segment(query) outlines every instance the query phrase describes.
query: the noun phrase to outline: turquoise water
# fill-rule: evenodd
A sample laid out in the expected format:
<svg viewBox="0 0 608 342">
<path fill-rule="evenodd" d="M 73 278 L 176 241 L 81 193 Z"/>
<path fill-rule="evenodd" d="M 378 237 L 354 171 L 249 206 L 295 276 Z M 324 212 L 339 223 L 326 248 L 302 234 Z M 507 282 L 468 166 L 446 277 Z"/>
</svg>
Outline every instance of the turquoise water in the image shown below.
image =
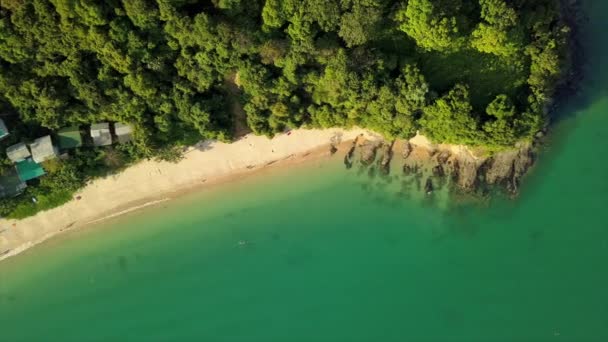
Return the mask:
<svg viewBox="0 0 608 342">
<path fill-rule="evenodd" d="M 606 129 L 608 121 L 608 70 L 603 61 L 608 57 L 603 15 L 608 13 L 608 3 L 598 1 L 588 5 L 592 17 L 589 67 L 592 71 L 583 95 L 564 108 L 538 165 L 526 180 L 521 197 L 515 201 L 496 199 L 486 206 L 446 206 L 444 199 L 422 199 L 402 193 L 400 177 L 390 181 L 343 169 L 338 159 L 287 171 L 282 170 L 205 191 L 148 210 L 104 223 L 105 227 L 72 232 L 0 265 L 0 341 L 127 341 L 140 340 L 275 341 L 608 341 L 608 172 Z"/>
</svg>

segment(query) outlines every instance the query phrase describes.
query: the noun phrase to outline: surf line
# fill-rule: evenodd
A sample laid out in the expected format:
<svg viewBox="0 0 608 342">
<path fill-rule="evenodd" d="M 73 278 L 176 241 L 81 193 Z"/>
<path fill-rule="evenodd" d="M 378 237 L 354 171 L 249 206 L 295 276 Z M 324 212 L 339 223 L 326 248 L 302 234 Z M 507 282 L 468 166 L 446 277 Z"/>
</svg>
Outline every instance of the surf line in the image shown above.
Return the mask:
<svg viewBox="0 0 608 342">
<path fill-rule="evenodd" d="M 151 201 L 138 206 L 131 207 L 121 211 L 103 217 L 98 219 L 87 222 L 87 224 L 92 224 L 107 220 L 116 217 L 132 212 L 138 210 L 142 209 L 146 207 L 158 204 L 169 200 L 172 198 L 163 198 L 163 199 Z"/>
</svg>

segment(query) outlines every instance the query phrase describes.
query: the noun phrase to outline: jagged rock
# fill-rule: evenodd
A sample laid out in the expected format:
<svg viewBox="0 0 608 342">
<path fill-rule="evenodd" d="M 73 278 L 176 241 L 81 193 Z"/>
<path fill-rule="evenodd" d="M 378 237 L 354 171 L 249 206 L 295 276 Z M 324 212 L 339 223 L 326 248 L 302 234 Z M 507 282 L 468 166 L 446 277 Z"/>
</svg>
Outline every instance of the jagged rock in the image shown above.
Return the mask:
<svg viewBox="0 0 608 342">
<path fill-rule="evenodd" d="M 520 149 L 518 153 L 516 158 L 513 163 L 513 172 L 511 184 L 512 188 L 509 190 L 513 193 L 516 193 L 518 191 L 520 180 L 525 174 L 529 168 L 533 165 L 534 161 L 534 156 L 532 151 L 529 147 L 525 147 Z"/>
<path fill-rule="evenodd" d="M 437 156 L 437 160 L 439 164 L 446 164 L 446 163 L 450 157 L 450 153 L 447 151 L 443 151 Z"/>
<path fill-rule="evenodd" d="M 485 175 L 485 181 L 490 185 L 499 184 L 506 181 L 510 180 L 513 174 L 513 163 L 519 151 L 503 151 L 496 154 L 484 163 Z"/>
<path fill-rule="evenodd" d="M 366 142 L 360 146 L 360 160 L 363 165 L 368 166 L 372 164 L 376 158 L 376 154 L 377 150 L 382 143 L 374 142 Z"/>
<path fill-rule="evenodd" d="M 332 144 L 330 147 L 330 154 L 333 155 L 338 151 L 338 148 L 334 145 Z"/>
<path fill-rule="evenodd" d="M 402 154 L 404 159 L 407 159 L 411 153 L 413 149 L 410 143 L 406 141 L 404 147 L 403 154 Z"/>
<path fill-rule="evenodd" d="M 408 164 L 406 163 L 403 168 L 404 174 L 408 175 L 413 174 L 417 174 L 419 170 L 419 166 L 416 164 Z"/>
<path fill-rule="evenodd" d="M 381 148 L 380 149 L 380 153 L 381 157 L 378 161 L 378 168 L 382 174 L 387 175 L 390 173 L 390 163 L 392 159 L 392 149 L 394 144 L 394 140 L 390 145 L 388 144 L 383 144 Z"/>
<path fill-rule="evenodd" d="M 502 151 L 496 154 L 485 162 L 483 169 L 485 173 L 485 182 L 490 185 L 501 184 L 505 186 L 506 190 L 514 194 L 518 191 L 520 180 L 534 162 L 532 150 L 528 145 L 515 150 Z"/>
<path fill-rule="evenodd" d="M 425 193 L 430 195 L 433 191 L 433 183 L 431 179 L 432 178 L 427 178 L 425 185 Z"/>
<path fill-rule="evenodd" d="M 352 143 L 351 147 L 347 153 L 344 158 L 344 164 L 348 170 L 349 169 L 352 168 L 354 160 L 353 162 L 353 160 L 357 142 L 357 140 L 356 140 Z"/>
<path fill-rule="evenodd" d="M 451 175 L 454 180 L 456 180 L 458 175 L 457 176 L 458 170 L 458 161 L 454 158 L 449 158 L 444 164 L 444 173 L 448 175 Z"/>
<path fill-rule="evenodd" d="M 474 189 L 476 184 L 477 178 L 477 173 L 478 167 L 474 160 L 464 160 L 460 160 L 458 164 L 457 181 L 458 185 L 464 190 L 470 191 Z"/>
<path fill-rule="evenodd" d="M 433 167 L 432 171 L 433 175 L 438 177 L 442 177 L 444 176 L 444 172 L 443 168 L 441 164 L 437 164 L 437 165 Z"/>
</svg>

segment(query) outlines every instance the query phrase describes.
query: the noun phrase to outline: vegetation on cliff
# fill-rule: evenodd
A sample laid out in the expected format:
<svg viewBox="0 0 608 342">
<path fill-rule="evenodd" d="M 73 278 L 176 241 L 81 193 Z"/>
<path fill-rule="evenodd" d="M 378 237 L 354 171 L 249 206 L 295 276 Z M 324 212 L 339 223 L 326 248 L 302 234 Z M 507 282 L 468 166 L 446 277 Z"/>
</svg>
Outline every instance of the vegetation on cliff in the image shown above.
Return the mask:
<svg viewBox="0 0 608 342">
<path fill-rule="evenodd" d="M 3 0 L 0 4 L 0 98 L 9 109 L 4 119 L 15 133 L 2 146 L 68 125 L 86 125 L 101 121 L 129 122 L 137 128 L 133 143 L 119 149 L 85 151 L 62 167 L 74 168 L 78 185 L 83 183 L 99 165 L 116 166 L 107 162 L 108 153 L 124 163 L 151 156 L 175 157 L 175 147 L 206 138 L 230 141 L 243 120 L 254 133 L 272 135 L 297 126 L 322 127 L 359 125 L 393 138 L 410 138 L 417 129 L 437 142 L 477 145 L 493 150 L 511 146 L 518 140 L 528 139 L 545 124 L 545 109 L 567 62 L 566 40 L 569 30 L 560 19 L 559 0 L 106 0 Z M 233 110 L 235 101 L 240 102 L 244 111 Z"/>
</svg>

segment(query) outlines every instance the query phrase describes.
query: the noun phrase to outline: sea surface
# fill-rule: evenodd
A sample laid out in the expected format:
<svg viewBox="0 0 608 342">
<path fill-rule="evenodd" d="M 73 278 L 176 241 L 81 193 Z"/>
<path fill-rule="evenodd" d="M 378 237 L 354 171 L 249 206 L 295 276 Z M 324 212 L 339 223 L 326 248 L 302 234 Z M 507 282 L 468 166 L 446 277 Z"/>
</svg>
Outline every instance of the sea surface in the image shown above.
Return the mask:
<svg viewBox="0 0 608 342">
<path fill-rule="evenodd" d="M 290 169 L 279 169 L 193 194 L 83 230 L 71 232 L 0 264 L 0 341 L 454 341 L 608 341 L 608 64 L 607 1 L 586 1 L 591 18 L 588 41 L 588 73 L 583 94 L 563 105 L 538 164 L 526 179 L 519 199 L 495 198 L 486 204 L 468 204 L 440 193 L 423 197 L 397 173 L 385 178 L 357 168 L 346 171 L 339 158 Z"/>
</svg>

